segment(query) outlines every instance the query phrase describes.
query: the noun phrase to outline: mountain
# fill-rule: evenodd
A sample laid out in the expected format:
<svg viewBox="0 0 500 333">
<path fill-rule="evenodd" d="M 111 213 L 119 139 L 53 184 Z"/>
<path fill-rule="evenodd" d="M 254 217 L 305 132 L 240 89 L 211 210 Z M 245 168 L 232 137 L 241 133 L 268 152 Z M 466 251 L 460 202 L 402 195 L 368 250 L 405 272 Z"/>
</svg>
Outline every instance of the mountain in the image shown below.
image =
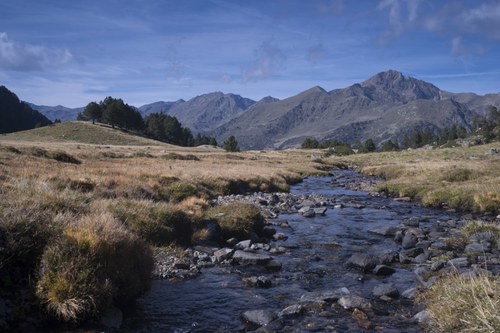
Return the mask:
<svg viewBox="0 0 500 333">
<path fill-rule="evenodd" d="M 333 90 L 329 92 L 320 87 L 314 87 L 299 94 L 286 99 L 253 104 L 243 114 L 214 130 L 211 134 L 215 136 L 219 142 L 232 135 L 236 137 L 241 149 L 273 149 L 299 146 L 306 137 L 314 137 L 319 140 L 334 139 L 352 143 L 358 140 L 364 141 L 371 137 L 376 143 L 380 144 L 389 139 L 401 142 L 405 135 L 416 129 L 428 128 L 435 133 L 441 128 L 450 127 L 454 124 L 470 129 L 476 115 L 485 115 L 488 104 L 500 105 L 500 94 L 491 94 L 483 96 L 472 94 L 455 94 L 443 91 L 431 84 L 402 74 L 393 70 L 379 73 L 365 81 L 346 88 Z"/>
<path fill-rule="evenodd" d="M 62 121 L 73 121 L 77 119 L 77 114 L 84 111 L 84 107 L 76 108 L 68 108 L 60 105 L 56 106 L 50 106 L 36 105 L 31 103 L 27 103 L 31 108 L 38 111 L 52 121 L 58 119 Z"/>
<path fill-rule="evenodd" d="M 152 113 L 168 113 L 168 112 L 173 106 L 185 103 L 185 101 L 181 99 L 175 102 L 166 102 L 162 101 L 156 102 L 149 104 L 144 105 L 138 108 L 139 111 L 143 117 L 144 117 Z"/>
<path fill-rule="evenodd" d="M 19 98 L 14 93 L 10 91 L 4 86 L 0 86 L 0 133 L 7 133 L 30 129 L 40 126 L 51 124 L 51 121 L 37 111 L 32 109 L 29 105 L 19 100 Z"/>
<path fill-rule="evenodd" d="M 221 92 L 213 92 L 195 97 L 187 101 L 180 100 L 176 102 L 159 102 L 142 106 L 139 109 L 142 115 L 146 115 L 153 112 L 161 112 L 176 117 L 183 126 L 189 128 L 195 133 L 204 133 L 213 130 L 245 112 L 248 107 L 256 103 L 255 101 L 233 94 L 225 94 Z"/>
</svg>

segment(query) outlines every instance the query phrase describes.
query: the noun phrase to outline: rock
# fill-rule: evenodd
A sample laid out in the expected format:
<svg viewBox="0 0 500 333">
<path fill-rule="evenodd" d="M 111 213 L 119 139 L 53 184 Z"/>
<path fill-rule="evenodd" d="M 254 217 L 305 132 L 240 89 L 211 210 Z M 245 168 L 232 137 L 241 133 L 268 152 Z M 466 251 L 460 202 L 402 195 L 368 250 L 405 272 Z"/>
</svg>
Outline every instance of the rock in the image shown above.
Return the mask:
<svg viewBox="0 0 500 333">
<path fill-rule="evenodd" d="M 325 207 L 320 207 L 318 208 L 314 208 L 313 210 L 316 215 L 320 215 L 325 216 L 326 214 L 327 208 Z"/>
<path fill-rule="evenodd" d="M 399 292 L 395 285 L 391 283 L 386 283 L 388 284 L 380 284 L 375 286 L 372 291 L 372 294 L 376 297 L 386 296 L 392 298 L 398 298 L 399 296 Z"/>
<path fill-rule="evenodd" d="M 418 292 L 418 288 L 414 288 L 416 287 L 407 289 L 401 293 L 401 297 L 407 299 L 413 299 L 417 296 Z"/>
<path fill-rule="evenodd" d="M 288 238 L 289 237 L 284 234 L 285 233 L 278 232 L 273 235 L 273 239 L 276 240 L 287 240 Z"/>
<path fill-rule="evenodd" d="M 424 310 L 414 315 L 413 319 L 414 319 L 418 322 L 422 324 L 428 323 L 430 319 L 430 317 L 429 313 L 425 310 Z"/>
<path fill-rule="evenodd" d="M 420 218 L 414 216 L 402 221 L 401 224 L 402 224 L 406 226 L 413 227 L 419 227 L 420 223 Z"/>
<path fill-rule="evenodd" d="M 490 252 L 491 248 L 490 244 L 488 243 L 473 243 L 466 246 L 464 252 L 467 253 L 477 253 L 481 254 L 486 252 Z"/>
<path fill-rule="evenodd" d="M 419 255 L 423 253 L 424 252 L 423 249 L 419 248 L 412 248 L 408 249 L 401 252 L 406 256 L 414 258 Z"/>
<path fill-rule="evenodd" d="M 381 226 L 383 227 L 374 228 L 369 230 L 369 232 L 381 235 L 385 237 L 394 237 L 399 229 L 395 227 L 385 226 Z"/>
<path fill-rule="evenodd" d="M 463 267 L 467 267 L 470 265 L 469 260 L 467 257 L 458 257 L 460 258 L 455 258 L 447 261 L 448 265 L 453 266 L 457 268 Z"/>
<path fill-rule="evenodd" d="M 280 271 L 282 268 L 282 264 L 278 261 L 275 259 L 271 259 L 270 261 L 265 264 L 265 268 L 269 271 Z"/>
<path fill-rule="evenodd" d="M 445 267 L 446 263 L 446 261 L 444 260 L 439 260 L 434 262 L 433 262 L 430 267 L 432 271 L 437 271 Z"/>
<path fill-rule="evenodd" d="M 270 249 L 270 253 L 273 254 L 281 254 L 286 253 L 286 249 L 284 247 L 278 246 L 280 247 L 272 248 Z"/>
<path fill-rule="evenodd" d="M 111 329 L 118 329 L 121 327 L 123 320 L 123 314 L 121 310 L 116 307 L 112 306 L 111 305 L 104 313 L 100 321 L 101 325 Z"/>
<path fill-rule="evenodd" d="M 263 326 L 267 325 L 277 318 L 277 317 L 272 311 L 266 310 L 248 310 L 250 311 L 245 311 L 242 315 L 242 319 L 247 323 L 258 326 Z"/>
<path fill-rule="evenodd" d="M 345 207 L 343 204 L 336 204 L 335 206 L 334 204 L 334 209 L 341 209 Z"/>
<path fill-rule="evenodd" d="M 383 276 L 387 276 L 392 275 L 395 271 L 396 270 L 391 267 L 386 265 L 378 265 L 373 269 L 373 273 L 376 275 Z"/>
<path fill-rule="evenodd" d="M 404 235 L 402 230 L 398 230 L 395 235 L 394 237 L 394 241 L 397 243 L 401 243 L 403 239 Z"/>
<path fill-rule="evenodd" d="M 377 259 L 365 253 L 355 253 L 348 259 L 346 265 L 351 266 L 363 269 L 364 272 L 368 272 L 372 270 L 378 263 Z"/>
<path fill-rule="evenodd" d="M 368 316 L 362 311 L 356 308 L 354 310 L 353 309 L 352 318 L 356 320 L 359 326 L 365 329 L 369 329 L 371 325 L 371 323 L 368 319 Z"/>
<path fill-rule="evenodd" d="M 223 248 L 214 252 L 214 257 L 216 262 L 221 262 L 225 260 L 230 259 L 234 252 L 234 250 L 232 249 L 227 248 Z"/>
<path fill-rule="evenodd" d="M 422 264 L 428 261 L 429 254 L 424 252 L 415 257 L 415 262 L 418 264 Z"/>
<path fill-rule="evenodd" d="M 238 240 L 237 239 L 233 237 L 233 238 L 228 239 L 226 242 L 226 244 L 230 247 L 234 247 L 238 242 Z"/>
<path fill-rule="evenodd" d="M 308 206 L 305 207 L 301 207 L 303 208 L 299 209 L 298 213 L 305 217 L 314 217 L 316 215 L 315 210 Z"/>
<path fill-rule="evenodd" d="M 345 309 L 351 309 L 356 308 L 361 309 L 366 311 L 371 310 L 372 306 L 370 302 L 364 298 L 360 296 L 349 294 L 351 295 L 345 295 L 338 299 L 337 303 Z"/>
<path fill-rule="evenodd" d="M 331 290 L 315 291 L 306 293 L 301 296 L 300 301 L 303 302 L 326 302 L 331 303 L 336 301 L 343 296 L 351 294 L 347 288 L 344 287 L 339 289 Z"/>
<path fill-rule="evenodd" d="M 305 311 L 305 307 L 299 304 L 295 304 L 287 307 L 279 312 L 278 317 L 281 318 L 292 317 L 296 317 L 302 315 Z"/>
<path fill-rule="evenodd" d="M 404 236 L 402 240 L 402 245 L 403 249 L 409 249 L 415 247 L 415 246 L 418 242 L 418 240 L 416 236 L 412 233 L 407 232 Z"/>
<path fill-rule="evenodd" d="M 233 261 L 237 262 L 238 264 L 245 265 L 265 265 L 269 263 L 272 259 L 272 257 L 268 255 L 264 254 L 255 253 L 242 251 L 243 250 L 237 250 L 233 255 Z"/>
<path fill-rule="evenodd" d="M 271 279 L 265 276 L 261 276 L 257 277 L 253 276 L 254 277 L 244 278 L 243 281 L 246 285 L 262 288 L 269 288 L 273 285 Z"/>
<path fill-rule="evenodd" d="M 241 241 L 234 246 L 237 249 L 242 250 L 249 249 L 252 243 L 252 240 L 248 239 L 250 240 L 247 240 Z"/>
<path fill-rule="evenodd" d="M 382 264 L 387 265 L 398 261 L 399 259 L 399 253 L 395 251 L 389 251 L 381 254 L 379 258 L 381 263 Z"/>
</svg>

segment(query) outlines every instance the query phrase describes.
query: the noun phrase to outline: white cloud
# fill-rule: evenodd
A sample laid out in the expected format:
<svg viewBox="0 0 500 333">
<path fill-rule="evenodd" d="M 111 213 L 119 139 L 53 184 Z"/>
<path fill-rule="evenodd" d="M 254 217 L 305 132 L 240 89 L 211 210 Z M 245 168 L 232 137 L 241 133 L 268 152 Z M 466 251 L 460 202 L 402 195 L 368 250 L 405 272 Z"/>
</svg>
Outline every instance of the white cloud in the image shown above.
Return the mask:
<svg viewBox="0 0 500 333">
<path fill-rule="evenodd" d="M 272 41 L 264 41 L 258 48 L 254 50 L 254 57 L 243 73 L 242 78 L 244 82 L 253 81 L 257 81 L 265 79 L 276 73 L 276 72 L 284 67 L 284 63 L 286 60 L 286 56 L 283 51 L 279 48 L 277 44 Z"/>
<path fill-rule="evenodd" d="M 71 52 L 66 49 L 50 48 L 45 46 L 25 44 L 10 40 L 6 32 L 0 32 L 0 68 L 15 71 L 41 71 L 68 63 L 73 59 Z"/>
</svg>

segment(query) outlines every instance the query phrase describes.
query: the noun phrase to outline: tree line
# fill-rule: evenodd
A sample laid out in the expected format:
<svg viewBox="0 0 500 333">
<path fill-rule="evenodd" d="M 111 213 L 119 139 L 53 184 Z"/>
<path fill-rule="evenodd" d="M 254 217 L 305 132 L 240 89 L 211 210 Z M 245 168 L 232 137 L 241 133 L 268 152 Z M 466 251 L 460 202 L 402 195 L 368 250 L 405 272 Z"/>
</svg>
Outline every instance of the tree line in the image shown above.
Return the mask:
<svg viewBox="0 0 500 333">
<path fill-rule="evenodd" d="M 160 113 L 152 113 L 143 118 L 139 111 L 133 107 L 127 104 L 121 99 L 107 97 L 99 102 L 90 102 L 78 116 L 77 120 L 92 120 L 93 123 L 98 122 L 110 125 L 114 128 L 116 127 L 127 130 L 135 131 L 153 139 L 167 143 L 182 146 L 190 146 L 209 145 L 218 146 L 216 138 L 205 135 L 197 134 L 195 138 L 190 129 L 182 126 L 176 117 Z"/>
<path fill-rule="evenodd" d="M 488 106 L 488 114 L 484 117 L 476 117 L 473 122 L 473 127 L 472 131 L 468 131 L 464 126 L 454 124 L 450 127 L 443 128 L 436 131 L 429 127 L 415 129 L 406 134 L 400 144 L 391 140 L 384 141 L 378 150 L 381 151 L 398 151 L 402 149 L 413 149 L 422 147 L 426 145 L 444 145 L 449 142 L 459 139 L 463 139 L 471 135 L 481 135 L 486 143 L 496 140 L 500 140 L 500 108 L 493 106 Z M 371 138 L 362 143 L 358 141 L 351 145 L 347 143 L 335 140 L 325 140 L 321 142 L 314 138 L 306 138 L 302 143 L 301 148 L 306 149 L 329 149 L 327 154 L 344 155 L 352 154 L 356 152 L 361 153 L 373 152 L 377 150 L 375 143 Z"/>
</svg>

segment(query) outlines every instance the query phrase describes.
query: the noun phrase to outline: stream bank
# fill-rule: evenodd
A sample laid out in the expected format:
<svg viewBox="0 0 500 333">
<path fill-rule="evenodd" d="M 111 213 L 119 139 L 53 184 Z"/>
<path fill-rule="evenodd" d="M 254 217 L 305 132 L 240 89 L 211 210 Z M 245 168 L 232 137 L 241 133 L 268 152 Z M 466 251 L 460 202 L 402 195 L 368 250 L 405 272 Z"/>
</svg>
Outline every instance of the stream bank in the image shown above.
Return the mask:
<svg viewBox="0 0 500 333">
<path fill-rule="evenodd" d="M 125 320 L 121 329 L 130 332 L 162 331 L 167 332 L 250 332 L 316 332 L 320 331 L 341 332 L 363 331 L 370 332 L 421 332 L 420 316 L 414 317 L 423 309 L 412 301 L 418 290 L 432 284 L 438 271 L 454 269 L 466 274 L 475 274 L 486 267 L 493 274 L 500 274 L 499 246 L 489 241 L 486 236 L 471 240 L 467 248 L 454 248 L 453 240 L 459 236 L 459 228 L 473 216 L 420 207 L 406 198 L 394 200 L 365 192 L 375 180 L 348 170 L 335 170 L 332 177 L 308 177 L 300 184 L 293 186 L 289 194 L 254 194 L 247 196 L 220 197 L 217 202 L 243 201 L 258 204 L 268 221 L 268 239 L 257 238 L 230 243 L 223 247 L 200 246 L 188 250 L 178 259 L 162 253 L 157 253 L 156 277 L 149 293 L 139 300 L 135 315 Z"/>
</svg>

